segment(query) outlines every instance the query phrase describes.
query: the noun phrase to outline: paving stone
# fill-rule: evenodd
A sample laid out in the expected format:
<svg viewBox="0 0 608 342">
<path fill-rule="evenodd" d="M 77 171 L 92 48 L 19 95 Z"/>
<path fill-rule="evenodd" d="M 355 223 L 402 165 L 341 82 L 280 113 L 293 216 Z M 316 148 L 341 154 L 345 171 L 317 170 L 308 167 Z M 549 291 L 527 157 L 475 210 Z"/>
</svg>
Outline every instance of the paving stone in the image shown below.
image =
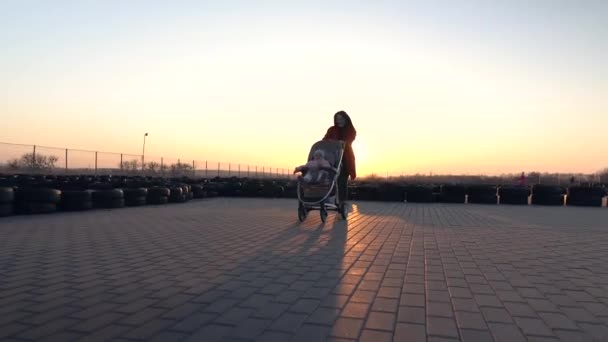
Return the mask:
<svg viewBox="0 0 608 342">
<path fill-rule="evenodd" d="M 412 337 L 427 341 L 484 340 L 490 339 L 511 341 L 604 340 L 608 327 L 608 271 L 601 262 L 608 235 L 601 223 L 608 221 L 608 212 L 578 208 L 463 205 L 444 204 L 430 208 L 428 204 L 406 203 L 355 202 L 347 223 L 330 216 L 327 226 L 318 227 L 318 217 L 311 216 L 304 222 L 294 226 L 292 199 L 219 198 L 173 205 L 38 216 L 7 217 L 0 220 L 0 260 L 10 260 L 1 273 L 0 296 L 0 340 L 178 340 L 205 341 L 274 340 L 317 341 L 332 335 L 332 340 L 408 340 Z"/>
<path fill-rule="evenodd" d="M 394 336 L 394 341 L 425 341 L 427 336 L 426 333 L 426 326 L 422 324 L 404 323 L 398 323 L 396 326 Z"/>
<path fill-rule="evenodd" d="M 393 331 L 396 315 L 391 313 L 371 312 L 367 318 L 365 325 L 365 329 L 380 330 L 389 331 Z"/>
<path fill-rule="evenodd" d="M 363 326 L 364 321 L 361 319 L 343 317 L 338 319 L 334 324 L 331 330 L 331 336 L 343 338 L 353 339 L 357 339 Z"/>
</svg>

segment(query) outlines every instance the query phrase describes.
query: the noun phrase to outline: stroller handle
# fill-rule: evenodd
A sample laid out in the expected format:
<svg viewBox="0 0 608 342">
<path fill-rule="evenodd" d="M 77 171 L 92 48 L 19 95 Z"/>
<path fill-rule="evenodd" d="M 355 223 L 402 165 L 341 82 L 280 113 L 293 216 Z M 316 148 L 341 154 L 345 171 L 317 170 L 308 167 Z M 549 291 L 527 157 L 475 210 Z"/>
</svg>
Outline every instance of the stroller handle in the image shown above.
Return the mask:
<svg viewBox="0 0 608 342">
<path fill-rule="evenodd" d="M 319 170 L 326 171 L 333 173 L 337 173 L 338 171 L 338 169 L 333 167 L 320 167 Z M 308 169 L 310 169 L 306 167 L 302 167 L 293 173 L 298 172 L 304 173 L 308 172 Z"/>
</svg>

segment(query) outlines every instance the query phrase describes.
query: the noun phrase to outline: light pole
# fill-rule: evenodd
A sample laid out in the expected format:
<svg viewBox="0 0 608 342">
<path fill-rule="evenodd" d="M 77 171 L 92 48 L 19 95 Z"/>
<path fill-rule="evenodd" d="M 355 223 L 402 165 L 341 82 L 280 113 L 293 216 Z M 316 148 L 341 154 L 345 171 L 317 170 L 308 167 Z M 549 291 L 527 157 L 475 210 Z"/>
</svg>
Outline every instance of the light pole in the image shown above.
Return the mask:
<svg viewBox="0 0 608 342">
<path fill-rule="evenodd" d="M 147 131 L 144 135 L 143 145 L 142 152 L 142 171 L 146 170 L 145 169 L 145 158 L 144 160 L 145 152 L 145 148 L 146 138 L 148 135 Z"/>
</svg>

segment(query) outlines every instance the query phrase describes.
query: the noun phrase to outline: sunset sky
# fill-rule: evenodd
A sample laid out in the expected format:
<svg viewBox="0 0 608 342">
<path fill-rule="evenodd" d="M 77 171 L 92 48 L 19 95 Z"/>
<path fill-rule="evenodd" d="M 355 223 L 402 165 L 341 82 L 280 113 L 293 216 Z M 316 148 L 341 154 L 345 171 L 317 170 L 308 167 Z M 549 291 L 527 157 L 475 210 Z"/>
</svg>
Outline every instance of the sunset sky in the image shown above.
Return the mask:
<svg viewBox="0 0 608 342">
<path fill-rule="evenodd" d="M 286 167 L 304 164 L 310 146 L 324 135 L 336 110 L 349 112 L 358 132 L 354 146 L 359 174 L 412 173 L 494 174 L 527 171 L 570 172 L 596 172 L 608 164 L 608 0 L 500 0 L 390 1 L 35 1 L 0 1 L 0 142 L 32 144 L 140 154 L 144 132 L 149 132 L 145 155 Z"/>
</svg>

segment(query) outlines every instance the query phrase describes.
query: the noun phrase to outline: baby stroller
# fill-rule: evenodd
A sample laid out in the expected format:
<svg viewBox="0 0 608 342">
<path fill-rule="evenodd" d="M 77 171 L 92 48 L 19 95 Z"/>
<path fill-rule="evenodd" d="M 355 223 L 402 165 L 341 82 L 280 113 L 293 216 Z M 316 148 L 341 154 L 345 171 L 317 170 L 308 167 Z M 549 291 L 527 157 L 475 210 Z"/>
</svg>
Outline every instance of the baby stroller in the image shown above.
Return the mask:
<svg viewBox="0 0 608 342">
<path fill-rule="evenodd" d="M 323 168 L 322 170 L 328 172 L 327 182 L 306 182 L 300 177 L 297 183 L 298 209 L 298 218 L 300 222 L 304 221 L 309 211 L 314 210 L 320 210 L 320 219 L 325 223 L 328 215 L 328 210 L 338 211 L 344 220 L 347 216 L 345 204 L 339 202 L 339 190 L 337 184 L 338 179 L 342 165 L 342 161 L 344 150 L 344 143 L 339 141 L 326 141 L 317 141 L 311 148 L 308 159 L 309 161 L 313 159 L 314 151 L 321 149 L 325 154 L 325 158 L 332 167 L 330 168 Z M 335 200 L 331 204 L 328 200 L 329 196 L 334 196 Z M 304 175 L 308 170 L 301 170 Z"/>
</svg>

